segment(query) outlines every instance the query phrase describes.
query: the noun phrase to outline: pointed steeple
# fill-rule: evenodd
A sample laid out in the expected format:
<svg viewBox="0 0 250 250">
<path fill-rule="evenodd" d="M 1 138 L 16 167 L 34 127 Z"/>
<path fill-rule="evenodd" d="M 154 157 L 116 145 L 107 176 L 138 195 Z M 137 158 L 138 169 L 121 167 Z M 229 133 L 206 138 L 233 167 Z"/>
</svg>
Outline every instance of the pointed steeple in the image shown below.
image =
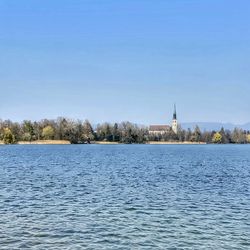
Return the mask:
<svg viewBox="0 0 250 250">
<path fill-rule="evenodd" d="M 177 115 L 176 108 L 176 104 L 174 104 L 174 111 L 173 116 L 173 120 L 177 120 Z"/>
<path fill-rule="evenodd" d="M 176 135 L 178 132 L 178 126 L 177 115 L 176 108 L 176 104 L 174 104 L 174 110 L 172 124 L 172 129 Z"/>
</svg>

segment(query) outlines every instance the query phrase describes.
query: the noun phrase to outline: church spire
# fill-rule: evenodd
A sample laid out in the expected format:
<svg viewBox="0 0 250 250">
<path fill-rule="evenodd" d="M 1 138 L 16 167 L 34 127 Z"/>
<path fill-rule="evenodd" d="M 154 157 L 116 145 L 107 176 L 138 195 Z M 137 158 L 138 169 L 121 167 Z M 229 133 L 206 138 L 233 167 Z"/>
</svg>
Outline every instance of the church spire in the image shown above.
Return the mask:
<svg viewBox="0 0 250 250">
<path fill-rule="evenodd" d="M 177 115 L 176 108 L 176 104 L 174 104 L 174 111 L 173 116 L 173 120 L 177 120 Z"/>
</svg>

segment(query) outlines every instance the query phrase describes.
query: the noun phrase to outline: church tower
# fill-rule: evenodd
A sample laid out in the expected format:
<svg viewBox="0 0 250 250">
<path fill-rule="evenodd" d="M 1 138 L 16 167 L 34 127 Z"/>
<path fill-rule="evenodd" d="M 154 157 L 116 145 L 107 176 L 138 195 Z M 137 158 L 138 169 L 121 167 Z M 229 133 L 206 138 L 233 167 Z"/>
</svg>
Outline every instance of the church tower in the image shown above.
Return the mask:
<svg viewBox="0 0 250 250">
<path fill-rule="evenodd" d="M 174 110 L 172 124 L 172 129 L 175 134 L 177 134 L 178 130 L 177 114 L 176 111 L 176 105 L 174 105 Z"/>
</svg>

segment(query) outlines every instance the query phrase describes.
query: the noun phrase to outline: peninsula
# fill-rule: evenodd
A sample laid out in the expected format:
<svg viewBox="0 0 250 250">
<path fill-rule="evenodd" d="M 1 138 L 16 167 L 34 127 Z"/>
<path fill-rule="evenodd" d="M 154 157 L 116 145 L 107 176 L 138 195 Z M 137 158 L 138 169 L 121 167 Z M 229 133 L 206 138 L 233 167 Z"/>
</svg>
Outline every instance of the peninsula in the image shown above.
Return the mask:
<svg viewBox="0 0 250 250">
<path fill-rule="evenodd" d="M 112 123 L 107 122 L 93 126 L 88 120 L 83 121 L 79 120 L 74 120 L 62 117 L 53 120 L 45 119 L 38 121 L 34 121 L 26 120 L 19 123 L 8 120 L 0 120 L 0 144 L 90 144 L 94 143 L 99 144 L 136 144 L 144 143 L 153 144 L 208 144 L 212 143 L 221 144 L 226 144 L 230 143 L 239 144 L 243 144 L 250 143 L 250 131 L 237 128 L 232 129 L 234 130 L 227 130 L 222 127 L 220 130 L 202 131 L 197 125 L 193 128 L 183 129 L 177 119 L 176 107 L 175 106 L 171 125 L 156 125 L 144 126 L 135 124 L 130 122 Z"/>
</svg>

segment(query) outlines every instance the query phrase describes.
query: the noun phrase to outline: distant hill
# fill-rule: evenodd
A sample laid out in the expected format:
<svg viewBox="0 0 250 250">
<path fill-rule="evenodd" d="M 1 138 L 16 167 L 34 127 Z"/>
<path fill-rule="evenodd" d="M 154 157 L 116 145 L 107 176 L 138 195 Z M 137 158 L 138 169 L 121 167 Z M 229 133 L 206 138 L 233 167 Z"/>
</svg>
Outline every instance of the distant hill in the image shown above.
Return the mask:
<svg viewBox="0 0 250 250">
<path fill-rule="evenodd" d="M 225 123 L 207 122 L 193 122 L 189 123 L 181 123 L 181 127 L 184 129 L 192 128 L 190 129 L 193 129 L 197 124 L 200 128 L 200 129 L 204 131 L 205 130 L 209 131 L 214 130 L 219 130 L 223 127 L 225 129 L 231 130 L 235 128 L 235 127 L 240 128 L 244 130 L 250 130 L 250 122 L 245 124 L 239 125 L 234 124 L 230 123 Z"/>
</svg>

